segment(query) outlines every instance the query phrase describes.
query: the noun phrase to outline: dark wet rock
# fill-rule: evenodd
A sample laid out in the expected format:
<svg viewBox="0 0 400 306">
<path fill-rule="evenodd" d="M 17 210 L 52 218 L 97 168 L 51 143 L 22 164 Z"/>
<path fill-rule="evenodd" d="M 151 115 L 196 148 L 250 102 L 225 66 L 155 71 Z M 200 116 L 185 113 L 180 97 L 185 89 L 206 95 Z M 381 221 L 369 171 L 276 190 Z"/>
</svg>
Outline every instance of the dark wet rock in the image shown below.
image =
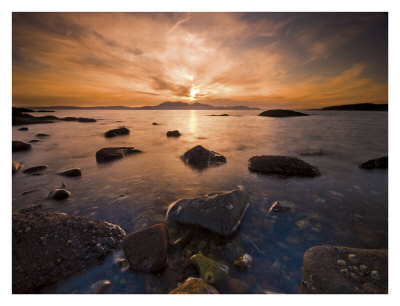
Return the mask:
<svg viewBox="0 0 400 306">
<path fill-rule="evenodd" d="M 143 152 L 133 147 L 106 147 L 108 148 L 103 148 L 96 152 L 96 158 L 97 162 L 105 162 L 123 158 L 124 156 L 132 154 L 140 153 Z"/>
<path fill-rule="evenodd" d="M 28 128 L 26 127 L 22 127 L 17 130 L 21 131 L 28 131 Z"/>
<path fill-rule="evenodd" d="M 105 137 L 113 137 L 122 135 L 126 135 L 130 134 L 130 130 L 124 127 L 121 127 L 117 129 L 113 129 L 106 132 L 104 134 Z"/>
<path fill-rule="evenodd" d="M 19 108 L 13 108 L 12 113 L 12 125 L 21 125 L 34 124 L 53 123 L 54 121 L 47 120 L 39 117 L 35 117 L 29 114 L 25 114 L 24 112 L 28 112 L 26 110 Z"/>
<path fill-rule="evenodd" d="M 35 110 L 27 108 L 19 107 L 12 107 L 12 111 L 15 112 L 35 112 Z"/>
<path fill-rule="evenodd" d="M 231 293 L 236 294 L 244 294 L 249 289 L 249 285 L 245 282 L 239 279 L 233 278 L 228 280 L 228 286 Z"/>
<path fill-rule="evenodd" d="M 42 288 L 58 281 L 63 280 L 70 275 L 94 265 L 113 250 L 119 246 L 120 241 L 126 234 L 119 226 L 100 220 L 96 220 L 86 217 L 71 216 L 64 213 L 36 211 L 30 212 L 17 212 L 12 214 L 12 293 L 36 293 Z M 99 251 L 98 244 L 101 249 L 101 254 Z"/>
<path fill-rule="evenodd" d="M 286 117 L 303 116 L 308 116 L 310 115 L 299 112 L 290 110 L 277 109 L 273 109 L 275 110 L 268 110 L 263 112 L 259 114 L 259 116 L 276 117 Z"/>
<path fill-rule="evenodd" d="M 166 226 L 163 224 L 157 224 L 142 230 L 131 234 L 125 237 L 122 243 L 123 250 L 132 270 L 140 272 L 155 272 L 160 270 L 167 265 L 168 247 L 168 236 Z"/>
<path fill-rule="evenodd" d="M 36 110 L 36 112 L 54 112 L 56 111 L 50 110 Z"/>
<path fill-rule="evenodd" d="M 223 117 L 227 116 L 231 116 L 230 115 L 225 113 L 223 114 L 217 114 L 219 115 L 215 114 L 209 115 L 210 116 L 225 116 Z"/>
<path fill-rule="evenodd" d="M 30 144 L 19 141 L 12 141 L 12 152 L 16 152 L 29 150 L 31 149 L 31 145 Z"/>
<path fill-rule="evenodd" d="M 221 284 L 227 279 L 229 272 L 229 267 L 223 264 L 205 256 L 201 254 L 196 254 L 191 257 L 192 262 L 194 263 L 198 270 L 203 280 L 210 284 L 216 285 Z"/>
<path fill-rule="evenodd" d="M 158 125 L 158 123 L 154 122 L 153 121 L 152 125 Z"/>
<path fill-rule="evenodd" d="M 218 291 L 211 285 L 198 278 L 188 278 L 186 281 L 177 288 L 171 291 L 169 294 L 218 294 Z"/>
<path fill-rule="evenodd" d="M 70 196 L 70 192 L 64 189 L 53 189 L 49 194 L 49 198 L 51 198 L 57 200 L 62 200 L 66 199 Z"/>
<path fill-rule="evenodd" d="M 37 135 L 36 133 L 36 137 L 37 137 L 41 138 L 50 136 L 50 135 L 42 133 L 38 133 Z"/>
<path fill-rule="evenodd" d="M 16 161 L 12 161 L 12 172 L 13 174 L 17 172 L 18 170 L 22 168 L 23 164 L 20 162 Z"/>
<path fill-rule="evenodd" d="M 79 168 L 74 168 L 72 169 L 66 170 L 62 172 L 58 173 L 60 175 L 70 177 L 74 177 L 81 176 L 82 174 L 81 169 Z"/>
<path fill-rule="evenodd" d="M 262 156 L 254 156 L 249 159 L 248 166 L 249 170 L 265 174 L 285 176 L 312 177 L 321 175 L 319 169 L 295 157 L 281 156 L 264 155 Z"/>
<path fill-rule="evenodd" d="M 67 121 L 84 122 L 82 123 L 89 122 L 96 122 L 96 120 L 91 118 L 79 117 L 66 117 L 62 118 L 58 118 L 58 119 L 63 121 Z"/>
<path fill-rule="evenodd" d="M 384 169 L 388 168 L 388 156 L 387 156 L 379 158 L 370 160 L 360 164 L 359 167 L 363 168 L 364 169 L 373 169 L 377 168 Z"/>
<path fill-rule="evenodd" d="M 234 266 L 235 266 L 241 270 L 246 270 L 250 268 L 253 262 L 253 257 L 248 254 L 243 254 L 239 256 L 234 260 Z"/>
<path fill-rule="evenodd" d="M 61 119 L 57 117 L 52 115 L 45 115 L 47 116 L 42 116 L 34 117 L 34 118 L 42 120 L 59 120 Z"/>
<path fill-rule="evenodd" d="M 40 142 L 40 140 L 34 139 L 32 140 L 30 140 L 29 143 L 33 143 Z"/>
<path fill-rule="evenodd" d="M 278 201 L 277 201 L 273 203 L 269 209 L 269 212 L 273 212 L 277 213 L 290 211 L 291 209 L 292 208 Z"/>
<path fill-rule="evenodd" d="M 168 137 L 177 137 L 181 136 L 180 132 L 178 130 L 174 130 L 172 131 L 168 131 L 166 135 Z"/>
<path fill-rule="evenodd" d="M 91 287 L 88 293 L 91 294 L 104 294 L 108 290 L 111 288 L 111 282 L 108 280 L 102 280 L 95 282 Z"/>
<path fill-rule="evenodd" d="M 42 166 L 37 166 L 28 168 L 23 171 L 23 173 L 31 174 L 34 173 L 42 171 L 48 168 L 48 166 L 46 165 L 40 165 Z"/>
<path fill-rule="evenodd" d="M 303 272 L 300 293 L 344 294 L 345 293 L 372 293 L 364 289 L 372 286 L 363 284 L 368 283 L 373 284 L 375 293 L 387 293 L 388 287 L 388 254 L 387 249 L 361 249 L 332 246 L 319 246 L 311 248 L 305 252 L 303 260 Z M 361 273 L 360 269 L 353 264 L 357 261 L 359 264 L 367 266 L 371 270 L 371 274 L 365 273 Z M 374 279 L 371 275 L 374 270 L 379 271 L 380 279 Z M 352 258 L 352 263 L 348 258 Z"/>
<path fill-rule="evenodd" d="M 222 155 L 213 151 L 206 149 L 202 145 L 197 145 L 183 154 L 181 157 L 183 161 L 193 167 L 201 169 L 206 168 L 210 166 L 217 166 L 226 163 L 226 158 Z"/>
<path fill-rule="evenodd" d="M 201 197 L 189 199 L 181 199 L 171 204 L 170 205 L 166 214 L 168 220 L 184 224 L 197 225 L 204 228 L 225 236 L 232 234 L 238 227 L 249 205 L 249 198 L 247 192 L 243 190 L 234 190 L 223 193 L 213 193 Z"/>
</svg>

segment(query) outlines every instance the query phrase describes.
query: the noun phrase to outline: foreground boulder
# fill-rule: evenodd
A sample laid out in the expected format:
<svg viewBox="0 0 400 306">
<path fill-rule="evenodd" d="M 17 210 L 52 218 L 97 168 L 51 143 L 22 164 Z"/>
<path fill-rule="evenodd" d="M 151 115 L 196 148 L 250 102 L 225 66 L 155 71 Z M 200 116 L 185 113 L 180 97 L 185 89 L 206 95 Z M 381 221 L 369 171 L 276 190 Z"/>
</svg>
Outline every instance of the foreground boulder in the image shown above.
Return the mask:
<svg viewBox="0 0 400 306">
<path fill-rule="evenodd" d="M 370 160 L 360 164 L 359 167 L 366 169 L 373 169 L 377 168 L 384 169 L 388 168 L 388 156 Z"/>
<path fill-rule="evenodd" d="M 307 114 L 290 110 L 276 109 L 273 110 L 268 110 L 263 112 L 259 114 L 259 116 L 276 117 L 286 117 L 303 116 L 310 116 Z"/>
<path fill-rule="evenodd" d="M 225 236 L 232 234 L 238 227 L 249 205 L 249 198 L 247 192 L 243 190 L 233 190 L 233 191 L 222 193 L 212 193 L 201 197 L 189 199 L 181 199 L 171 204 L 170 205 L 167 212 L 167 220 L 185 224 L 196 225 Z"/>
<path fill-rule="evenodd" d="M 178 130 L 174 130 L 172 131 L 168 131 L 166 135 L 168 137 L 177 137 L 181 136 L 180 132 Z"/>
<path fill-rule="evenodd" d="M 39 172 L 44 170 L 48 168 L 48 166 L 46 165 L 40 165 L 42 166 L 37 166 L 28 168 L 23 171 L 23 173 L 25 173 L 29 174 Z"/>
<path fill-rule="evenodd" d="M 12 152 L 16 152 L 29 150 L 31 149 L 31 145 L 30 144 L 19 141 L 12 141 Z"/>
<path fill-rule="evenodd" d="M 195 264 L 199 272 L 202 277 L 207 283 L 214 284 L 221 284 L 227 279 L 229 272 L 229 267 L 212 259 L 205 256 L 201 254 L 196 254 L 191 257 L 192 262 Z"/>
<path fill-rule="evenodd" d="M 130 130 L 124 127 L 120 127 L 122 128 L 114 129 L 110 130 L 104 133 L 104 136 L 107 137 L 113 137 L 122 135 L 126 135 L 130 134 Z"/>
<path fill-rule="evenodd" d="M 210 166 L 217 166 L 226 163 L 226 158 L 222 155 L 218 153 L 205 149 L 202 145 L 197 145 L 183 154 L 181 157 L 184 162 L 196 168 L 206 168 Z"/>
<path fill-rule="evenodd" d="M 66 170 L 62 172 L 56 174 L 58 174 L 64 176 L 70 177 L 74 177 L 81 176 L 82 174 L 81 169 L 79 168 L 75 168 L 67 170 Z"/>
<path fill-rule="evenodd" d="M 148 228 L 131 234 L 125 237 L 122 243 L 123 250 L 132 270 L 140 272 L 156 272 L 163 268 L 167 265 L 168 245 L 168 235 L 166 226 L 163 224 L 157 224 Z"/>
<path fill-rule="evenodd" d="M 201 279 L 197 278 L 188 278 L 186 281 L 177 288 L 171 291 L 169 294 L 218 294 L 218 292 L 212 285 L 208 284 Z"/>
<path fill-rule="evenodd" d="M 288 176 L 311 177 L 319 176 L 320 172 L 317 168 L 295 157 L 281 156 L 264 155 L 262 156 L 254 156 L 249 159 L 248 166 L 249 170 L 265 174 Z"/>
<path fill-rule="evenodd" d="M 360 249 L 343 247 L 339 247 L 326 245 L 311 248 L 305 252 L 303 260 L 303 272 L 300 293 L 342 294 L 347 293 L 388 293 L 388 254 L 387 249 Z"/>
<path fill-rule="evenodd" d="M 96 158 L 97 162 L 105 162 L 123 158 L 124 156 L 132 154 L 141 153 L 141 151 L 132 147 L 106 147 L 108 148 L 103 148 L 96 152 Z"/>
<path fill-rule="evenodd" d="M 22 168 L 22 163 L 17 161 L 12 161 L 12 172 L 13 174 L 17 172 L 18 170 Z"/>
<path fill-rule="evenodd" d="M 94 265 L 119 245 L 120 241 L 126 234 L 119 226 L 100 220 L 96 220 L 86 217 L 71 216 L 63 213 L 35 211 L 17 212 L 12 214 L 12 293 L 37 293 L 41 288 L 63 279 L 72 274 Z"/>
</svg>

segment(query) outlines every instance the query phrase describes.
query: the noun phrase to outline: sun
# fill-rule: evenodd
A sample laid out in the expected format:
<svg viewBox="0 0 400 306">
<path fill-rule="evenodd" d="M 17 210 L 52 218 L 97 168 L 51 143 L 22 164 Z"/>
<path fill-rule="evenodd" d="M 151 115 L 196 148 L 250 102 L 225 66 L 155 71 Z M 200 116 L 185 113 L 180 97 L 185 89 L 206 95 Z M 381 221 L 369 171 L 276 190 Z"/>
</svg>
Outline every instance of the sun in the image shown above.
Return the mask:
<svg viewBox="0 0 400 306">
<path fill-rule="evenodd" d="M 193 88 L 190 90 L 190 95 L 191 99 L 195 99 L 195 97 L 199 91 L 197 90 L 199 89 Z"/>
</svg>

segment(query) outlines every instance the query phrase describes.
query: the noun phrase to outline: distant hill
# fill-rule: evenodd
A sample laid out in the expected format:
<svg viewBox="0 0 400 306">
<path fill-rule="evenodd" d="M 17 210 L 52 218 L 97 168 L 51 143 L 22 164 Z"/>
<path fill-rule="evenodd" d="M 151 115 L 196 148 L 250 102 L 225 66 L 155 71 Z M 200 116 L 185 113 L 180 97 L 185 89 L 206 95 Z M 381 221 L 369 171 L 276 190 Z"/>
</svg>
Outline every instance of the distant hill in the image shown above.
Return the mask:
<svg viewBox="0 0 400 306">
<path fill-rule="evenodd" d="M 181 102 L 168 102 L 170 101 L 153 106 L 134 107 L 118 106 L 104 106 L 88 107 L 66 106 L 41 107 L 31 107 L 37 109 L 98 109 L 103 110 L 101 109 L 108 110 L 258 110 L 260 109 L 255 107 L 241 106 L 215 106 L 207 104 L 197 103 L 192 104 Z"/>
<path fill-rule="evenodd" d="M 358 104 L 351 104 L 335 106 L 325 107 L 321 109 L 323 110 L 345 110 L 364 111 L 388 111 L 388 104 L 381 104 L 365 103 L 362 103 Z"/>
</svg>

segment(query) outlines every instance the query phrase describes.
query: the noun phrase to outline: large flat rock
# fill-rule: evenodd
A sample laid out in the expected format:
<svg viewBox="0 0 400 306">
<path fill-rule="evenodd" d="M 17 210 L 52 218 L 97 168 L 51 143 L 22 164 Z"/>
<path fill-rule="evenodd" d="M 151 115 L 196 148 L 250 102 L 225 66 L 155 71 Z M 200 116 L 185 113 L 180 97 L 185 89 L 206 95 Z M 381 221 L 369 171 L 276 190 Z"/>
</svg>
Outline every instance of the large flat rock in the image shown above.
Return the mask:
<svg viewBox="0 0 400 306">
<path fill-rule="evenodd" d="M 62 213 L 27 210 L 13 213 L 12 218 L 12 293 L 37 293 L 41 288 L 63 279 L 72 274 L 94 265 L 114 249 L 118 247 L 122 238 L 126 235 L 123 229 L 116 225 L 101 220 L 97 220 L 86 217 L 73 216 Z"/>
<path fill-rule="evenodd" d="M 303 272 L 300 293 L 342 294 L 349 293 L 387 293 L 388 289 L 388 254 L 387 249 L 361 249 L 326 245 L 311 248 L 305 252 L 303 260 Z"/>
<path fill-rule="evenodd" d="M 259 114 L 259 116 L 276 117 L 286 117 L 305 116 L 310 116 L 307 114 L 295 111 L 289 110 L 277 109 L 273 109 L 275 110 L 268 110 L 263 112 Z"/>
<path fill-rule="evenodd" d="M 318 168 L 307 163 L 302 160 L 295 157 L 283 156 L 264 155 L 262 156 L 254 156 L 249 159 L 248 163 L 248 167 L 250 171 L 271 175 L 276 175 L 288 177 L 290 176 L 305 177 L 312 177 L 319 176 L 320 172 Z"/>
<path fill-rule="evenodd" d="M 247 192 L 243 190 L 234 190 L 229 192 L 219 193 L 212 193 L 202 197 L 187 199 L 182 199 L 170 204 L 167 213 L 167 219 L 175 222 L 192 225 L 196 225 L 225 236 L 232 234 L 238 227 L 249 205 L 249 198 Z"/>
</svg>

